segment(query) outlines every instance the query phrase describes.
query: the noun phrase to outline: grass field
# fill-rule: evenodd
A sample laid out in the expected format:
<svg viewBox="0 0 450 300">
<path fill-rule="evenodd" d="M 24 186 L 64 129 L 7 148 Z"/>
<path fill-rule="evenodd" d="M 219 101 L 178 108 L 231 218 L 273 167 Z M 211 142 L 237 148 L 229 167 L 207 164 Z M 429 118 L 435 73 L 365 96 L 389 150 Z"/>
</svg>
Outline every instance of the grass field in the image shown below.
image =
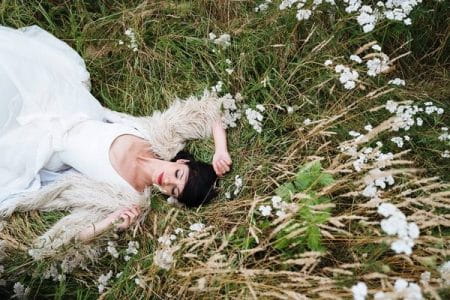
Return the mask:
<svg viewBox="0 0 450 300">
<path fill-rule="evenodd" d="M 417 5 L 410 14 L 412 24 L 384 19 L 378 21 L 373 31 L 365 32 L 356 20 L 357 14 L 345 12 L 345 1 L 336 0 L 336 6 L 324 2 L 315 9 L 309 19 L 298 21 L 295 6 L 280 11 L 281 0 L 268 3 L 267 10 L 255 12 L 255 8 L 265 1 L 200 0 L 184 1 L 24 1 L 2 0 L 0 4 L 0 24 L 17 28 L 36 24 L 68 43 L 84 58 L 92 80 L 92 93 L 103 105 L 115 110 L 141 116 L 168 107 L 173 99 L 197 95 L 223 81 L 221 95 L 232 94 L 242 115 L 236 127 L 227 129 L 229 150 L 233 161 L 232 171 L 221 181 L 219 197 L 209 205 L 193 210 L 168 204 L 163 196 L 155 192 L 151 198 L 151 208 L 143 224 L 118 236 L 107 234 L 88 246 L 72 245 L 55 257 L 36 261 L 26 253 L 33 241 L 65 213 L 18 213 L 2 224 L 0 251 L 3 255 L 0 294 L 6 297 L 20 294 L 18 282 L 28 289 L 28 298 L 83 299 L 218 299 L 349 299 L 421 299 L 450 299 L 450 265 L 443 266 L 450 259 L 450 138 L 445 128 L 450 127 L 450 2 L 429 0 Z M 200 160 L 211 161 L 214 149 L 212 140 L 191 141 L 187 148 Z M 249 124 L 244 111 L 249 108 L 263 115 L 260 134 Z M 369 76 L 367 62 L 377 58 L 388 63 L 382 73 Z M 230 35 L 229 46 L 209 38 L 212 31 L 217 38 L 226 33 Z M 388 83 L 395 78 L 405 79 L 405 86 Z M 177 238 L 165 244 L 162 240 L 172 234 Z M 129 241 L 137 241 L 139 246 L 136 253 Z M 361 63 L 349 59 L 358 52 Z M 236 188 L 236 176 L 242 180 L 242 187 Z M 410 106 L 401 109 L 390 101 Z M 375 7 L 376 1 L 362 1 Z"/>
</svg>

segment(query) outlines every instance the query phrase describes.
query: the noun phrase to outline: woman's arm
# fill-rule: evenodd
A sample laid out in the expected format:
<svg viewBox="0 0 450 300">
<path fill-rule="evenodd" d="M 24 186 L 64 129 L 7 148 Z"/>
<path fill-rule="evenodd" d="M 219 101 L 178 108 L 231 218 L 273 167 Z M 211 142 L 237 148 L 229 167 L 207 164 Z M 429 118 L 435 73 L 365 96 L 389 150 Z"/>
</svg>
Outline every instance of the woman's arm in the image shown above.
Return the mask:
<svg viewBox="0 0 450 300">
<path fill-rule="evenodd" d="M 123 230 L 127 228 L 132 224 L 133 224 L 140 213 L 140 208 L 137 206 L 133 206 L 132 208 L 120 209 L 109 215 L 104 219 L 94 224 L 92 224 L 79 233 L 78 239 L 82 241 L 89 241 L 98 235 L 104 232 L 109 229 L 116 224 L 116 228 Z M 124 220 L 120 224 L 120 219 Z"/>
<path fill-rule="evenodd" d="M 212 164 L 215 171 L 218 176 L 224 176 L 222 175 L 230 170 L 230 166 L 232 162 L 227 148 L 226 134 L 225 130 L 222 125 L 222 121 L 216 120 L 212 125 L 212 130 L 215 146 L 215 155 L 214 153 Z"/>
</svg>

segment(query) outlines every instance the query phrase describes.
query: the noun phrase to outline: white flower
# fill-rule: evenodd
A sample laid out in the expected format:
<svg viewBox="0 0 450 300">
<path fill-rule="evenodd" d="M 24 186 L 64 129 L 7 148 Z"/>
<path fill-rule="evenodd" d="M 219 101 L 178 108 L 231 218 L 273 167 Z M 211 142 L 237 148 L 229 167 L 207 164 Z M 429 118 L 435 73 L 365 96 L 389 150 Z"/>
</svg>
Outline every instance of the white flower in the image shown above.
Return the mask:
<svg viewBox="0 0 450 300">
<path fill-rule="evenodd" d="M 360 133 L 352 130 L 353 131 L 349 131 L 349 135 L 355 137 L 357 137 L 361 135 Z"/>
<path fill-rule="evenodd" d="M 210 39 L 214 41 L 212 42 L 220 46 L 224 49 L 231 45 L 230 41 L 231 39 L 230 35 L 226 33 L 221 35 L 217 38 L 216 39 L 216 35 L 214 33 L 210 33 L 209 36 Z"/>
<path fill-rule="evenodd" d="M 402 279 L 397 279 L 394 285 L 394 291 L 397 297 L 396 296 L 397 300 L 399 298 L 415 300 L 420 300 L 422 299 L 422 295 L 420 287 L 416 284 L 411 282 L 412 283 L 408 283 L 406 280 Z"/>
<path fill-rule="evenodd" d="M 159 250 L 155 251 L 154 260 L 153 260 L 156 265 L 163 269 L 169 270 L 172 264 L 173 260 L 173 256 L 171 251 L 167 249 L 162 249 L 164 250 Z"/>
<path fill-rule="evenodd" d="M 178 198 L 176 198 L 172 196 L 171 196 L 167 198 L 167 203 L 173 205 L 177 204 L 178 203 L 179 203 L 177 199 Z"/>
<path fill-rule="evenodd" d="M 401 137 L 394 137 L 390 139 L 392 140 L 391 141 L 395 143 L 398 147 L 402 148 L 404 143 L 403 138 Z"/>
<path fill-rule="evenodd" d="M 258 11 L 260 12 L 264 11 L 268 9 L 268 4 L 272 2 L 272 0 L 264 0 L 266 1 L 262 3 L 253 9 L 255 10 L 253 11 L 258 12 Z"/>
<path fill-rule="evenodd" d="M 103 293 L 103 292 L 107 285 L 109 281 L 113 274 L 112 270 L 110 270 L 107 274 L 103 275 L 103 273 L 98 279 L 98 284 L 99 282 L 98 288 L 99 294 Z"/>
<path fill-rule="evenodd" d="M 115 258 L 118 258 L 119 256 L 119 254 L 116 248 L 114 248 L 118 245 L 116 243 L 112 241 L 108 241 L 107 251 Z"/>
<path fill-rule="evenodd" d="M 211 88 L 212 91 L 218 93 L 222 91 L 223 83 L 222 81 L 218 81 L 216 85 Z"/>
<path fill-rule="evenodd" d="M 368 69 L 367 74 L 372 77 L 373 77 L 380 73 L 384 72 L 389 69 L 389 63 L 388 61 L 384 56 L 382 60 L 379 58 L 375 58 L 371 59 L 366 62 L 366 65 Z"/>
<path fill-rule="evenodd" d="M 412 254 L 412 248 L 414 245 L 414 240 L 418 238 L 420 234 L 420 231 L 418 227 L 415 223 L 408 223 L 404 214 L 396 207 L 392 204 L 388 203 L 383 203 L 379 205 L 377 212 L 387 218 L 382 220 L 380 224 L 383 231 L 390 235 L 397 235 L 398 239 L 395 240 L 391 245 L 391 249 L 398 253 L 404 253 L 408 255 Z"/>
<path fill-rule="evenodd" d="M 169 235 L 164 235 L 158 238 L 158 242 L 164 246 L 171 246 L 172 240 Z"/>
<path fill-rule="evenodd" d="M 325 61 L 324 64 L 325 66 L 329 66 L 333 64 L 333 61 L 329 59 Z"/>
<path fill-rule="evenodd" d="M 380 53 L 382 49 L 381 48 L 378 44 L 376 44 L 371 47 L 371 48 L 376 51 L 380 51 Z"/>
<path fill-rule="evenodd" d="M 303 123 L 303 124 L 307 126 L 307 125 L 311 124 L 312 121 L 308 118 L 304 120 Z"/>
<path fill-rule="evenodd" d="M 260 207 L 258 208 L 263 216 L 269 216 L 271 215 L 272 207 L 269 205 L 260 205 L 262 206 L 258 206 Z"/>
<path fill-rule="evenodd" d="M 256 109 L 260 110 L 258 111 L 264 112 L 265 111 L 265 107 L 263 105 L 259 104 L 257 104 L 256 107 Z"/>
<path fill-rule="evenodd" d="M 234 69 L 232 68 L 226 68 L 225 70 L 230 76 L 234 71 Z"/>
<path fill-rule="evenodd" d="M 364 128 L 366 131 L 370 132 L 373 128 L 371 124 L 367 124 Z"/>
<path fill-rule="evenodd" d="M 272 206 L 277 209 L 281 208 L 281 206 L 282 198 L 278 196 L 273 196 L 271 199 L 272 203 Z"/>
<path fill-rule="evenodd" d="M 350 60 L 354 61 L 358 63 L 362 63 L 362 59 L 357 55 L 351 55 L 350 58 Z"/>
<path fill-rule="evenodd" d="M 427 283 L 428 283 L 431 278 L 431 273 L 427 271 L 426 271 L 422 273 L 421 272 L 420 279 L 421 281 Z"/>
<path fill-rule="evenodd" d="M 128 249 L 127 247 L 126 252 L 127 256 L 130 255 L 134 255 L 138 253 L 139 243 L 136 241 L 129 241 L 128 245 Z"/>
<path fill-rule="evenodd" d="M 363 282 L 358 282 L 357 284 L 352 287 L 352 291 L 354 300 L 363 300 L 366 298 L 367 294 L 367 287 L 365 283 Z"/>
<path fill-rule="evenodd" d="M 378 206 L 377 212 L 385 217 L 388 217 L 394 215 L 396 212 L 397 214 L 398 209 L 396 206 L 390 203 L 383 203 Z"/>
<path fill-rule="evenodd" d="M 388 84 L 391 84 L 399 86 L 405 86 L 405 81 L 399 78 L 395 78 L 395 79 L 389 81 Z"/>
<path fill-rule="evenodd" d="M 423 121 L 422 118 L 418 117 L 416 120 L 416 124 L 419 126 L 422 126 L 423 125 Z"/>
<path fill-rule="evenodd" d="M 441 157 L 446 158 L 450 158 L 450 151 L 449 150 L 445 150 L 441 155 Z"/>
<path fill-rule="evenodd" d="M 200 232 L 204 230 L 205 226 L 203 223 L 193 223 L 195 224 L 191 224 L 189 228 L 192 231 L 196 232 Z"/>
<path fill-rule="evenodd" d="M 288 114 L 292 114 L 294 111 L 293 107 L 289 106 L 288 105 L 286 109 Z"/>
<path fill-rule="evenodd" d="M 438 268 L 440 269 L 438 269 L 440 273 L 445 285 L 450 285 L 450 261 L 448 261 L 443 264 L 443 265 Z"/>
<path fill-rule="evenodd" d="M 305 20 L 309 19 L 312 13 L 312 11 L 307 9 L 301 9 L 297 11 L 296 17 L 299 21 L 304 20 Z"/>
<path fill-rule="evenodd" d="M 21 283 L 19 282 L 16 282 L 13 287 L 14 293 L 14 294 L 12 297 L 12 298 L 25 299 L 27 298 L 27 294 L 28 295 L 30 290 L 29 287 L 24 288 L 26 287 Z"/>
<path fill-rule="evenodd" d="M 245 114 L 247 119 L 249 123 L 254 129 L 256 131 L 259 133 L 263 132 L 262 131 L 261 122 L 263 119 L 263 117 L 260 112 L 251 108 L 247 108 L 245 111 Z"/>
<path fill-rule="evenodd" d="M 277 210 L 275 214 L 276 214 L 276 216 L 280 217 L 284 217 L 286 215 L 285 211 L 281 210 Z"/>
<path fill-rule="evenodd" d="M 138 51 L 138 47 L 136 39 L 135 33 L 132 28 L 127 28 L 129 29 L 125 30 L 125 34 L 130 40 L 130 45 L 129 43 L 128 48 L 131 48 L 134 52 Z M 120 45 L 120 42 L 119 43 Z"/>
<path fill-rule="evenodd" d="M 232 62 L 231 60 L 227 58 L 225 61 L 229 66 L 230 64 L 231 66 Z"/>
<path fill-rule="evenodd" d="M 175 234 L 180 234 L 184 232 L 185 231 L 181 228 L 177 228 L 174 230 Z"/>
<path fill-rule="evenodd" d="M 394 113 L 396 110 L 398 106 L 398 105 L 395 101 L 391 100 L 389 100 L 387 101 L 385 106 L 388 111 L 392 113 Z"/>
</svg>

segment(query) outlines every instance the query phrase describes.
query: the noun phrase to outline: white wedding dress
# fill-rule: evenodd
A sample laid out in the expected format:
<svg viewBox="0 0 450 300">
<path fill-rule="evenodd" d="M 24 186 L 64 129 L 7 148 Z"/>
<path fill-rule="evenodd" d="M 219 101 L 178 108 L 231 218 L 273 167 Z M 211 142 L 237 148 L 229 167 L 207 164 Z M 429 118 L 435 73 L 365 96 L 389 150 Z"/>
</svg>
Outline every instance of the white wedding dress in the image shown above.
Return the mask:
<svg viewBox="0 0 450 300">
<path fill-rule="evenodd" d="M 89 92 L 89 76 L 82 58 L 68 45 L 44 30 L 36 26 L 14 29 L 0 26 L 0 203 L 7 201 L 18 193 L 37 190 L 45 183 L 54 180 L 60 172 L 67 170 L 72 171 L 71 167 L 93 179 L 131 187 L 112 167 L 109 160 L 109 148 L 113 140 L 121 134 L 131 134 L 141 136 L 135 129 L 119 124 L 104 123 L 106 111 Z"/>
</svg>

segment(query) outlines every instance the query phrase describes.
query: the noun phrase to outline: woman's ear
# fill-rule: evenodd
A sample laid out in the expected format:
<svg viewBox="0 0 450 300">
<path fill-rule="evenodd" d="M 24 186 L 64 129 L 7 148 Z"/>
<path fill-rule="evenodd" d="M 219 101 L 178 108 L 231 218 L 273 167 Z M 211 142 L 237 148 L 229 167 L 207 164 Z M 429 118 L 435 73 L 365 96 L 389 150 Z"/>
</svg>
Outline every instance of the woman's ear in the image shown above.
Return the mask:
<svg viewBox="0 0 450 300">
<path fill-rule="evenodd" d="M 184 164 L 190 161 L 191 160 L 183 159 L 180 159 L 176 160 L 176 163 L 183 163 Z"/>
</svg>

